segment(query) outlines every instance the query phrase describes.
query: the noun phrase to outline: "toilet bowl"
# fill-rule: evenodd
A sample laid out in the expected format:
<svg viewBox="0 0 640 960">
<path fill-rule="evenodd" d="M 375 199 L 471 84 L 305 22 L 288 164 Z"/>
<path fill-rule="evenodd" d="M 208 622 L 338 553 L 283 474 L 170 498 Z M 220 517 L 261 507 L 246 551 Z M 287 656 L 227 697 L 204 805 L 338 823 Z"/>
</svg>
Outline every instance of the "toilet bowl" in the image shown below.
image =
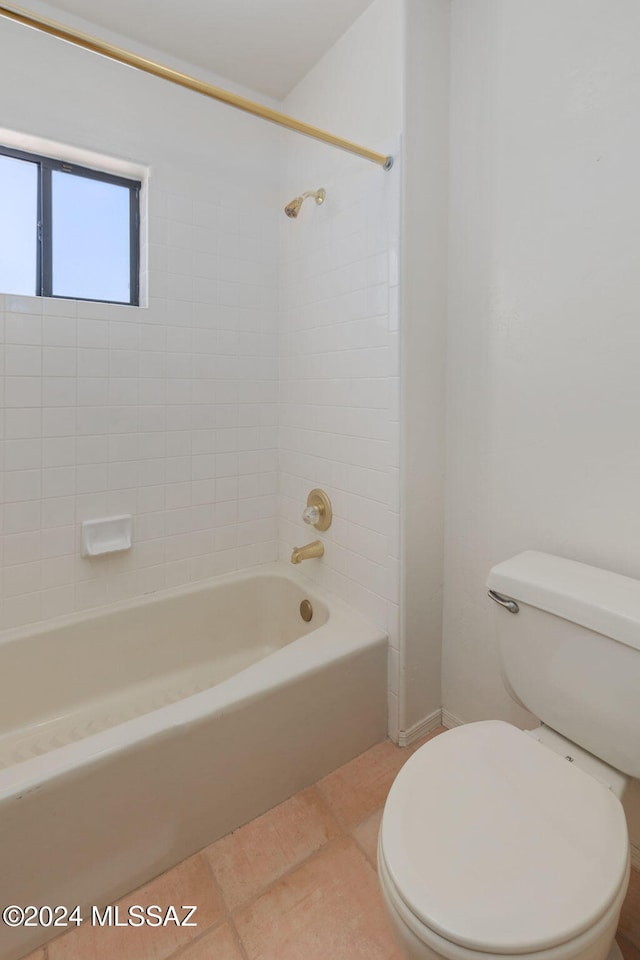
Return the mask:
<svg viewBox="0 0 640 960">
<path fill-rule="evenodd" d="M 604 960 L 615 945 L 614 936 L 629 877 L 629 845 L 624 811 L 617 795 L 622 787 L 618 772 L 554 734 L 553 749 L 512 725 L 499 721 L 485 721 L 456 728 L 428 742 L 407 761 L 390 790 L 381 825 L 378 850 L 379 880 L 393 928 L 406 960 L 486 960 L 491 957 L 527 960 Z M 579 765 L 583 753 L 587 758 L 588 772 Z M 556 751 L 566 743 L 571 755 Z"/>
<path fill-rule="evenodd" d="M 602 960 L 620 954 L 613 939 L 630 874 L 630 848 L 621 798 L 631 777 L 640 778 L 640 581 L 552 555 L 529 550 L 491 569 L 487 583 L 494 610 L 500 663 L 506 688 L 513 698 L 541 720 L 541 727 L 527 733 L 503 721 L 485 721 L 455 728 L 428 742 L 408 760 L 391 788 L 383 814 L 379 839 L 379 878 L 390 918 L 406 960 L 475 960 L 504 957 L 543 960 Z"/>
<path fill-rule="evenodd" d="M 473 960 L 507 958 L 534 960 L 603 960 L 620 954 L 613 938 L 630 873 L 630 847 L 621 799 L 629 781 L 640 774 L 640 581 L 538 551 L 527 551 L 492 567 L 488 580 L 503 678 L 508 694 L 542 721 L 540 727 L 526 733 L 503 721 L 484 721 L 452 729 L 419 748 L 398 774 L 386 802 L 379 837 L 379 878 L 389 915 L 405 960 Z"/>
</svg>

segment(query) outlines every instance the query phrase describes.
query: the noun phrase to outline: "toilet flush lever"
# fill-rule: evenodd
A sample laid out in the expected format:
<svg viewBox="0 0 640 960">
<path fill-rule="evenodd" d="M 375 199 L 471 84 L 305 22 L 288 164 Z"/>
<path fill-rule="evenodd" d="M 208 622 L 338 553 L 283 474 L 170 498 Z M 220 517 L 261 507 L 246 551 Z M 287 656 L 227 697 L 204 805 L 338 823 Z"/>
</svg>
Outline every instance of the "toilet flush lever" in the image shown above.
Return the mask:
<svg viewBox="0 0 640 960">
<path fill-rule="evenodd" d="M 507 609 L 510 613 L 517 614 L 519 611 L 519 607 L 517 602 L 509 598 L 505 597 L 493 590 L 488 590 L 488 596 L 497 603 Z"/>
</svg>

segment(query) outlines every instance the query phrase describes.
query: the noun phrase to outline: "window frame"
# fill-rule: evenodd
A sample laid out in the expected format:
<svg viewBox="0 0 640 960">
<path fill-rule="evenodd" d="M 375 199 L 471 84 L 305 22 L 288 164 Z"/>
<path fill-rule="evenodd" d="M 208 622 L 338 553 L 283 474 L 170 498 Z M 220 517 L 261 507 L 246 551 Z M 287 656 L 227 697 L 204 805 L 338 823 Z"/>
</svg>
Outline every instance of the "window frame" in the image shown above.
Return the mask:
<svg viewBox="0 0 640 960">
<path fill-rule="evenodd" d="M 135 306 L 140 306 L 140 201 L 141 181 L 112 174 L 67 161 L 41 155 L 0 144 L 0 155 L 37 164 L 38 170 L 37 185 L 38 183 L 36 238 L 37 247 L 35 296 L 93 302 L 99 302 Z M 130 300 L 104 300 L 99 298 L 81 297 L 53 293 L 52 258 L 52 173 L 55 171 L 121 186 L 129 189 L 129 251 L 130 271 L 129 286 Z"/>
</svg>

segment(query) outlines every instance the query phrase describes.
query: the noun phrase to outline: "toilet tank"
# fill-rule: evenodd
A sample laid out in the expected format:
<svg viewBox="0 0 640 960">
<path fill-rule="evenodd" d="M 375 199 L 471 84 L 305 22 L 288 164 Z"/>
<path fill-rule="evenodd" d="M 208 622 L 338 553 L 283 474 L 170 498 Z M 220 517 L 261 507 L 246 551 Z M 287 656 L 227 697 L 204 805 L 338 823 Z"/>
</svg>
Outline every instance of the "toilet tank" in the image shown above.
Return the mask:
<svg viewBox="0 0 640 960">
<path fill-rule="evenodd" d="M 495 606 L 496 628 L 504 680 L 511 695 L 545 724 L 619 770 L 636 778 L 640 777 L 640 581 L 544 553 L 528 551 L 491 568 L 487 586 L 501 598 L 516 601 L 517 613 L 497 602 Z"/>
</svg>

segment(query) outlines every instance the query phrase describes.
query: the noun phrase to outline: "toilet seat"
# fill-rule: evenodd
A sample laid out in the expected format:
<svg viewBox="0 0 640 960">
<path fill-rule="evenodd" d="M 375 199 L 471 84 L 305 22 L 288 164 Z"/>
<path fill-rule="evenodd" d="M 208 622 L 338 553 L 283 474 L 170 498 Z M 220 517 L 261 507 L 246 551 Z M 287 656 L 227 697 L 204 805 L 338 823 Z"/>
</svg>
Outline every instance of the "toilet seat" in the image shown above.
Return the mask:
<svg viewBox="0 0 640 960">
<path fill-rule="evenodd" d="M 618 896 L 597 923 L 574 939 L 544 950 L 510 955 L 475 950 L 461 946 L 440 936 L 421 922 L 408 909 L 398 894 L 389 877 L 379 843 L 378 852 L 378 871 L 380 883 L 388 914 L 399 941 L 404 947 L 403 956 L 419 960 L 488 960 L 492 957 L 496 960 L 585 960 L 589 958 L 600 957 L 609 960 L 624 960 L 615 943 L 614 936 L 622 904 L 626 893 L 628 878 L 622 886 Z"/>
<path fill-rule="evenodd" d="M 381 825 L 380 850 L 387 882 L 421 928 L 463 948 L 484 953 L 520 954 L 544 951 L 581 936 L 609 914 L 626 887 L 628 866 L 628 841 L 625 818 L 620 802 L 604 785 L 508 723 L 489 721 L 458 727 L 427 743 L 407 761 L 389 793 Z"/>
</svg>

